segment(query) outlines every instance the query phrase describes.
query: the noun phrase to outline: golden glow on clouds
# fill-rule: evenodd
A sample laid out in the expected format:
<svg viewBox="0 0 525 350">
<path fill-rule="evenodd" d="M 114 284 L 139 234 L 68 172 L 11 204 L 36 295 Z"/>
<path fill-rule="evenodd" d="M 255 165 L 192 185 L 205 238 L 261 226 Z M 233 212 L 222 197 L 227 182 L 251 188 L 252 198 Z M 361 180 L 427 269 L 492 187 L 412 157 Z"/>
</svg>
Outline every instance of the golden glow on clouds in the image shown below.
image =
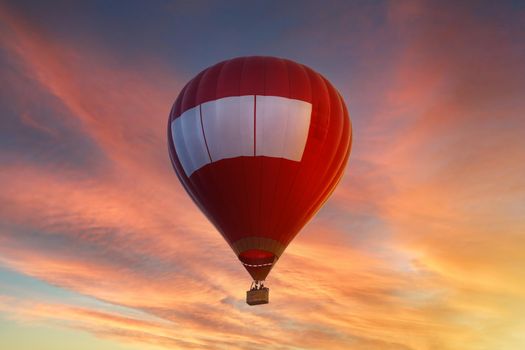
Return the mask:
<svg viewBox="0 0 525 350">
<path fill-rule="evenodd" d="M 462 13 L 445 19 L 452 36 L 435 23 L 424 26 L 406 51 L 392 66 L 376 116 L 362 130 L 356 129 L 356 139 L 348 173 L 331 200 L 289 248 L 270 277 L 271 305 L 254 308 L 246 306 L 243 297 L 249 278 L 221 238 L 188 199 L 170 168 L 165 142 L 165 119 L 174 94 L 182 85 L 155 63 L 139 74 L 121 68 L 104 55 L 64 46 L 39 32 L 30 24 L 3 8 L 0 16 L 8 28 L 0 38 L 9 55 L 17 59 L 26 76 L 56 99 L 45 101 L 67 124 L 101 150 L 100 169 L 89 175 L 69 166 L 52 167 L 20 161 L 2 165 L 0 204 L 0 264 L 15 271 L 104 302 L 137 311 L 133 315 L 84 306 L 0 295 L 0 312 L 16 321 L 78 329 L 125 344 L 154 345 L 162 348 L 231 349 L 519 349 L 525 346 L 525 217 L 525 142 L 520 132 L 524 129 L 523 72 L 511 71 L 520 60 L 490 26 L 471 29 L 474 20 Z M 425 9 L 405 3 L 391 7 L 388 17 L 402 31 L 411 30 L 405 22 Z M 21 123 L 60 141 L 61 133 L 29 113 L 20 113 Z M 490 44 L 498 52 L 473 61 L 469 58 Z M 434 45 L 445 37 L 451 46 L 446 51 Z M 472 50 L 461 45 L 467 41 L 473 43 Z M 23 110 L 19 100 L 12 103 Z"/>
</svg>

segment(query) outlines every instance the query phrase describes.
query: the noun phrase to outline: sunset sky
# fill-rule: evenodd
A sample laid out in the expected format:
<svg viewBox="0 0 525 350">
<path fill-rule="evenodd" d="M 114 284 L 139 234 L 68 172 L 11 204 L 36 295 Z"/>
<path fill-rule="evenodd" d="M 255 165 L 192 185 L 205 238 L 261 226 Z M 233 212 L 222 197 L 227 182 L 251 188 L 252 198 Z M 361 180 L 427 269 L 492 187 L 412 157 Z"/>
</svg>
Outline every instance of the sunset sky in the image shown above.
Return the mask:
<svg viewBox="0 0 525 350">
<path fill-rule="evenodd" d="M 392 350 L 525 350 L 525 2 L 519 1 L 304 1 L 24 1 L 0 1 L 0 349 L 12 350 L 313 349 Z M 171 106 L 183 85 L 204 68 L 224 59 L 249 55 L 268 55 L 288 58 L 310 66 L 330 80 L 345 98 L 355 131 L 347 172 L 329 201 L 294 240 L 269 276 L 270 304 L 250 308 L 244 301 L 251 279 L 225 241 L 187 196 L 170 165 L 165 130 Z"/>
</svg>

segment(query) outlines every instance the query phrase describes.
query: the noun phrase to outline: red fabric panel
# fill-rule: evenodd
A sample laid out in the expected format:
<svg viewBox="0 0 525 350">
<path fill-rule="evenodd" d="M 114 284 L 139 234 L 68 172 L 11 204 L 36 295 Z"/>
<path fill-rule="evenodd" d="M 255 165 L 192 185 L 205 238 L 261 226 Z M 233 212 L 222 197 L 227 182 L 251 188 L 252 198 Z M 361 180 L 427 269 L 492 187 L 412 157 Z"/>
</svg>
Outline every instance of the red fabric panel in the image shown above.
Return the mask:
<svg viewBox="0 0 525 350">
<path fill-rule="evenodd" d="M 239 259 L 244 263 L 252 265 L 257 265 L 273 263 L 275 259 L 275 255 L 269 252 L 263 250 L 257 249 L 251 249 L 243 252 L 239 255 Z"/>
<path fill-rule="evenodd" d="M 265 95 L 265 68 L 266 62 L 265 58 L 261 57 L 253 57 L 245 59 L 242 73 L 240 89 L 240 95 Z M 224 91 L 218 91 L 219 97 L 224 97 Z"/>
<path fill-rule="evenodd" d="M 189 83 L 185 89 L 181 103 L 181 107 L 176 109 L 172 114 L 173 118 L 177 118 L 187 110 L 205 102 L 230 96 L 253 95 L 260 95 L 281 96 L 311 102 L 311 93 L 307 76 L 305 72 L 308 68 L 289 60 L 279 58 L 254 56 L 237 58 L 221 62 L 202 71 Z"/>
</svg>

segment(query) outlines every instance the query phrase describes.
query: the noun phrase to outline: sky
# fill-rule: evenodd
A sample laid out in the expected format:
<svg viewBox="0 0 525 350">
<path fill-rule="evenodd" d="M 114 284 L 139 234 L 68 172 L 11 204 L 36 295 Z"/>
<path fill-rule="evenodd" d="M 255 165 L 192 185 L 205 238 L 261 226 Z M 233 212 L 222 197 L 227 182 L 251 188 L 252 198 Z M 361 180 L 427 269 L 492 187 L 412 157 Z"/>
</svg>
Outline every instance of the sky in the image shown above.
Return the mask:
<svg viewBox="0 0 525 350">
<path fill-rule="evenodd" d="M 525 349 L 525 3 L 518 1 L 103 1 L 16 1 L 0 1 L 0 348 L 12 350 L 111 349 L 121 350 L 214 349 L 493 350 Z M 353 125 L 352 151 L 345 175 L 330 199 L 290 245 L 267 280 L 272 292 L 270 304 L 251 308 L 244 301 L 251 279 L 220 235 L 187 196 L 172 169 L 167 151 L 166 128 L 170 108 L 183 85 L 201 70 L 221 60 L 244 55 L 282 56 L 307 65 L 326 76 L 345 98 Z"/>
</svg>

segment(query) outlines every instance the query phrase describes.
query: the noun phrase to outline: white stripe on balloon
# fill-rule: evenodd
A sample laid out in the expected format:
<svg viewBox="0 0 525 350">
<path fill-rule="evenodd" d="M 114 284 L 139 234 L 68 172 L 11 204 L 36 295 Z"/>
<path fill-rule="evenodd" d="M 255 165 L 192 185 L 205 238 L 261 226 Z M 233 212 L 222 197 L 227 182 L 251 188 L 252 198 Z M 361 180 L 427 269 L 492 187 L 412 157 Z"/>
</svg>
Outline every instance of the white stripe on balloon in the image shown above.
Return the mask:
<svg viewBox="0 0 525 350">
<path fill-rule="evenodd" d="M 275 96 L 246 95 L 242 96 L 227 97 L 207 102 L 186 111 L 178 118 L 171 122 L 171 130 L 177 155 L 188 178 L 194 172 L 207 164 L 224 159 L 245 156 L 263 156 L 281 158 L 297 161 L 301 160 L 307 140 L 311 117 L 312 105 L 304 101 Z"/>
</svg>

